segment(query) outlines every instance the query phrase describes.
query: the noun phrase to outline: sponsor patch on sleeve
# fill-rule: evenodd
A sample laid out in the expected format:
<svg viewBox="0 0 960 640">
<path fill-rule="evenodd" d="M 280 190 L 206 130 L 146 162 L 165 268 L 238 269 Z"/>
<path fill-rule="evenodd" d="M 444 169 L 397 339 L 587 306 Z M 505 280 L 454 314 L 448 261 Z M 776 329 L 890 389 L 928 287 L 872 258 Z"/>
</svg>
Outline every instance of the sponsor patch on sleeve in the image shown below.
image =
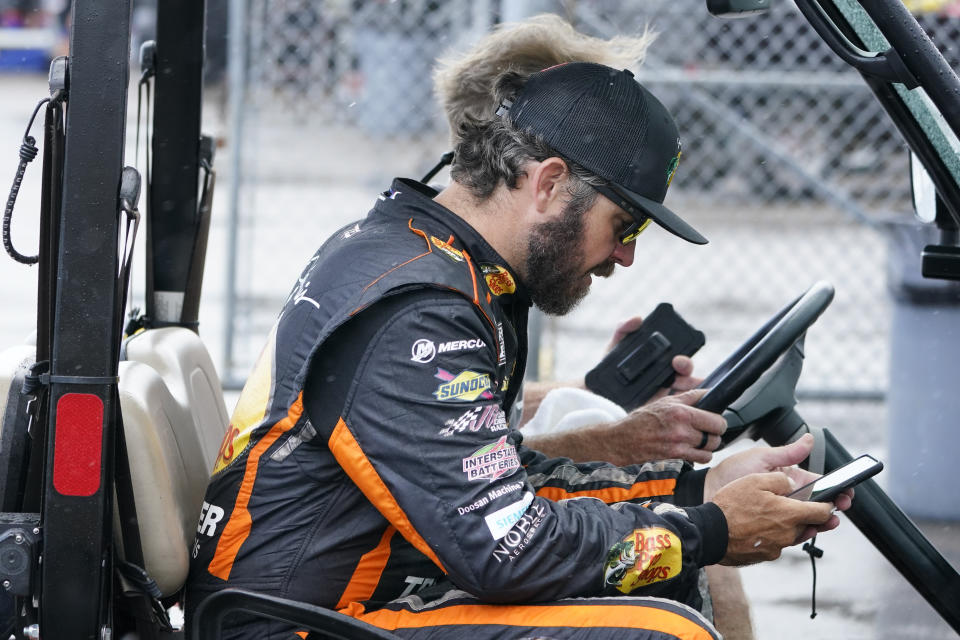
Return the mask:
<svg viewBox="0 0 960 640">
<path fill-rule="evenodd" d="M 478 498 L 471 503 L 457 508 L 458 515 L 462 516 L 487 506 L 492 501 L 509 494 L 521 490 L 524 486 L 524 482 L 516 482 L 504 485 L 499 485 Z"/>
<path fill-rule="evenodd" d="M 465 370 L 455 375 L 450 372 L 438 367 L 435 377 L 444 382 L 432 393 L 440 401 L 456 401 L 460 400 L 470 402 L 474 401 L 478 398 L 492 399 L 494 395 L 490 392 L 491 384 L 491 379 L 489 375 L 469 370 Z"/>
<path fill-rule="evenodd" d="M 411 348 L 411 360 L 418 363 L 429 363 L 438 354 L 477 350 L 485 347 L 486 343 L 482 339 L 476 338 L 462 339 L 443 342 L 436 344 L 431 340 L 424 338 L 420 338 L 414 342 Z"/>
<path fill-rule="evenodd" d="M 499 540 L 497 547 L 493 551 L 492 556 L 498 563 L 511 562 L 518 557 L 535 542 L 535 536 L 547 516 L 547 511 L 544 500 L 534 500 Z"/>
<path fill-rule="evenodd" d="M 523 496 L 520 500 L 484 516 L 485 522 L 494 540 L 498 540 L 504 537 L 509 531 L 522 517 L 526 512 L 534 497 L 533 493 L 528 491 Z"/>
<path fill-rule="evenodd" d="M 427 363 L 433 360 L 436 354 L 436 347 L 433 341 L 423 338 L 415 341 L 411 348 L 411 361 L 419 363 Z"/>
<path fill-rule="evenodd" d="M 485 428 L 492 432 L 505 431 L 508 427 L 505 414 L 498 405 L 481 405 L 464 411 L 459 417 L 445 421 L 443 428 L 439 431 L 439 435 L 446 437 L 467 431 L 476 432 Z"/>
<path fill-rule="evenodd" d="M 507 441 L 506 434 L 498 440 L 479 449 L 467 457 L 462 459 L 462 470 L 469 481 L 484 480 L 491 482 L 500 478 L 512 475 L 520 466 L 519 458 L 515 447 Z"/>
<path fill-rule="evenodd" d="M 670 579 L 678 575 L 682 569 L 682 549 L 680 537 L 668 530 L 660 527 L 653 527 L 635 530 L 610 549 L 604 567 L 604 583 L 613 586 L 623 593 L 628 594 L 640 587 Z"/>
</svg>

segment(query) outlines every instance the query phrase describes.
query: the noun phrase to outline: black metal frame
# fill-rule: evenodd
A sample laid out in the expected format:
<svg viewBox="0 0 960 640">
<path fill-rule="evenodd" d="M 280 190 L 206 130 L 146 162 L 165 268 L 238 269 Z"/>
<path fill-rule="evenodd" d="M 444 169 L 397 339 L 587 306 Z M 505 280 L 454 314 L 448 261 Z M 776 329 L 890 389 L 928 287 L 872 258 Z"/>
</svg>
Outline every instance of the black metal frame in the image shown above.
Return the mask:
<svg viewBox="0 0 960 640">
<path fill-rule="evenodd" d="M 863 534 L 955 631 L 960 635 L 960 575 L 923 534 L 913 522 L 873 480 L 868 480 L 856 487 L 856 500 L 847 515 Z M 825 471 L 833 470 L 854 459 L 829 431 L 824 429 L 826 440 Z"/>
<path fill-rule="evenodd" d="M 953 220 L 937 219 L 940 227 L 956 229 L 960 221 L 960 188 L 944 165 L 927 137 L 915 120 L 891 83 L 900 82 L 909 88 L 922 87 L 937 107 L 954 133 L 960 136 L 960 80 L 912 15 L 902 3 L 877 0 L 859 0 L 861 5 L 891 45 L 891 49 L 874 57 L 858 56 L 851 52 L 835 31 L 834 26 L 850 43 L 862 48 L 863 43 L 843 16 L 834 10 L 833 5 L 825 5 L 818 0 L 794 0 L 808 21 L 834 52 L 858 70 L 910 147 L 918 156 L 952 215 Z M 898 51 L 907 52 L 901 56 Z"/>
<path fill-rule="evenodd" d="M 913 522 L 873 479 L 869 479 L 857 485 L 855 499 L 851 507 L 845 514 L 861 532 L 907 581 L 956 632 L 960 633 L 960 575 Z M 771 446 L 781 446 L 793 441 L 805 433 L 810 432 L 824 440 L 816 445 L 823 447 L 823 474 L 837 469 L 854 458 L 828 429 L 812 430 L 792 406 L 783 406 L 764 416 L 750 427 Z"/>
<path fill-rule="evenodd" d="M 116 324 L 119 225 L 118 199 L 123 163 L 128 83 L 131 1 L 121 0 L 107 3 L 79 0 L 73 5 L 70 44 L 69 94 L 66 121 L 60 228 L 56 262 L 57 282 L 52 321 L 48 439 L 41 519 L 42 553 L 39 622 L 45 640 L 86 638 L 99 639 L 110 621 L 113 574 L 112 557 L 113 453 L 118 408 L 116 383 L 119 337 Z M 92 487 L 92 474 L 71 468 L 77 458 L 98 468 L 98 485 Z"/>
<path fill-rule="evenodd" d="M 310 631 L 310 638 L 328 638 L 332 640 L 397 640 L 397 636 L 348 616 L 318 606 L 241 589 L 228 588 L 211 595 L 201 602 L 194 615 L 190 630 L 192 640 L 216 640 L 228 615 L 242 613 L 278 620 L 298 625 Z"/>
<path fill-rule="evenodd" d="M 203 211 L 200 200 L 200 176 L 205 154 L 212 160 L 212 146 L 201 147 L 201 127 L 205 0 L 164 0 L 157 3 L 156 71 L 152 150 L 152 183 L 149 187 L 147 285 L 146 315 L 149 326 L 180 325 L 196 330 L 210 210 Z"/>
</svg>

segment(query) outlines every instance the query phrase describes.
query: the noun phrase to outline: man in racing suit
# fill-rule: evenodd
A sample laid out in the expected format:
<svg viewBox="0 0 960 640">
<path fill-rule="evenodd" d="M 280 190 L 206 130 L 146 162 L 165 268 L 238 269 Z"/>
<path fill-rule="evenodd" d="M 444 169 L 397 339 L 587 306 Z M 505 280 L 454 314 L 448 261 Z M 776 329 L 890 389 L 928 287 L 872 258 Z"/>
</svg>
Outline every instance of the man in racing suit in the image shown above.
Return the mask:
<svg viewBox="0 0 960 640">
<path fill-rule="evenodd" d="M 663 106 L 626 72 L 581 62 L 535 73 L 522 89 L 503 82 L 505 114 L 476 125 L 457 150 L 452 186 L 438 194 L 412 181 L 396 180 L 365 219 L 338 232 L 314 255 L 290 295 L 240 399 L 214 468 L 198 526 L 187 596 L 188 615 L 205 595 L 232 585 L 326 606 L 406 637 L 573 637 L 717 638 L 712 626 L 696 612 L 698 568 L 721 560 L 735 564 L 771 558 L 806 534 L 836 526 L 830 507 L 782 498 L 792 485 L 784 473 L 750 474 L 801 460 L 803 446 L 699 472 L 676 460 L 624 467 L 550 459 L 523 446 L 521 434 L 507 419 L 522 378 L 526 353 L 526 317 L 531 301 L 550 313 L 564 313 L 586 293 L 592 275 L 610 275 L 615 264 L 631 265 L 634 239 L 650 218 L 679 236 L 701 243 L 703 237 L 661 204 L 680 152 L 675 125 Z M 226 634 L 232 638 L 294 638 L 296 626 L 237 617 Z M 484 181 L 495 156 L 508 176 Z"/>
<path fill-rule="evenodd" d="M 677 375 L 670 384 L 672 395 L 628 413 L 611 406 L 606 399 L 589 393 L 583 380 L 525 382 L 510 423 L 523 429 L 524 444 L 551 457 L 568 457 L 577 461 L 607 461 L 620 466 L 673 458 L 704 464 L 709 463 L 727 425 L 721 416 L 676 405 L 689 403 L 691 394 L 677 393 L 697 387 L 701 381 L 692 376 L 693 360 L 680 354 L 672 360 Z M 639 68 L 655 35 L 650 31 L 606 39 L 581 33 L 559 15 L 546 13 L 512 23 L 502 23 L 468 46 L 455 46 L 436 61 L 433 72 L 434 90 L 449 127 L 453 149 L 459 141 L 460 126 L 469 119 L 490 119 L 500 105 L 493 98 L 495 83 L 505 68 L 525 76 L 564 62 L 594 62 L 616 68 Z M 753 640 L 750 610 L 737 567 L 710 565 L 702 570 L 701 590 L 704 602 L 701 610 L 727 640 Z M 639 328 L 641 317 L 634 317 L 617 327 L 610 348 L 626 334 Z M 445 154 L 441 160 L 444 164 L 453 154 Z"/>
</svg>

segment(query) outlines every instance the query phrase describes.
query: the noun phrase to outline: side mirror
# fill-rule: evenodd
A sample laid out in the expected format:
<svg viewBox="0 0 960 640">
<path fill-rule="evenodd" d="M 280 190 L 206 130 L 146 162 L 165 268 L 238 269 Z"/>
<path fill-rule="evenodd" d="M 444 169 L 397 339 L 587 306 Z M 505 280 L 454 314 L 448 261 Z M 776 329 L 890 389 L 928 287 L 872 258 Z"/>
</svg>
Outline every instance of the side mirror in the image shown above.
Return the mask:
<svg viewBox="0 0 960 640">
<path fill-rule="evenodd" d="M 724 18 L 735 18 L 746 17 L 766 12 L 770 9 L 772 0 L 707 0 L 707 9 L 713 16 Z"/>
<path fill-rule="evenodd" d="M 915 153 L 910 152 L 910 169 L 913 205 L 916 216 L 924 223 L 932 223 L 936 220 L 937 197 L 935 187 L 931 178 Z"/>
<path fill-rule="evenodd" d="M 921 273 L 926 278 L 960 281 L 960 233 L 954 225 L 944 227 L 941 216 L 940 244 L 929 244 L 924 247 L 921 254 Z M 928 224 L 937 222 L 937 209 L 944 206 L 938 199 L 933 181 L 915 154 L 911 152 L 910 161 L 912 196 L 915 213 L 918 219 Z"/>
</svg>

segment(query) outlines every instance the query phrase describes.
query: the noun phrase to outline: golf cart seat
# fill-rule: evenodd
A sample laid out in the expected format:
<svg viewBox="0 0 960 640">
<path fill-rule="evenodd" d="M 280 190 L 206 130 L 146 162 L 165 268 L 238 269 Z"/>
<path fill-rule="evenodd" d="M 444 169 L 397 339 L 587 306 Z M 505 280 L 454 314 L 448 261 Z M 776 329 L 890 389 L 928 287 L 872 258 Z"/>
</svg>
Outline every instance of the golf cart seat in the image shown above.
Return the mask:
<svg viewBox="0 0 960 640">
<path fill-rule="evenodd" d="M 34 363 L 35 346 L 27 344 L 6 349 L 0 352 L 0 400 L 3 404 L 0 407 L 5 411 L 11 386 L 14 382 L 15 374 L 19 369 L 28 367 Z"/>
<path fill-rule="evenodd" d="M 182 328 L 169 327 L 142 331 L 124 342 L 125 360 L 119 363 L 119 394 L 145 569 L 165 596 L 176 593 L 186 581 L 190 555 L 205 490 L 215 458 L 228 424 L 228 418 L 218 375 L 202 341 L 194 332 Z"/>
<path fill-rule="evenodd" d="M 27 427 L 24 421 L 16 428 L 3 428 L 9 424 L 14 424 L 17 413 L 25 411 L 26 402 L 21 393 L 25 378 L 34 362 L 35 347 L 31 345 L 20 345 L 3 350 L 0 354 L 0 511 L 14 511 L 19 509 L 24 485 L 28 458 L 26 445 Z"/>
<path fill-rule="evenodd" d="M 119 371 L 119 398 L 139 529 L 144 567 L 164 598 L 178 593 L 186 581 L 199 514 L 212 467 L 228 425 L 228 417 L 217 372 L 199 336 L 184 328 L 161 328 L 139 332 L 124 342 Z M 201 608 L 211 614 L 197 617 L 199 638 L 219 638 L 219 625 L 225 615 L 241 611 L 289 621 L 320 632 L 322 637 L 365 639 L 393 638 L 392 634 L 353 619 L 319 607 L 229 588 Z M 26 431 L 23 422 L 12 419 L 22 407 L 19 397 L 23 376 L 34 362 L 35 346 L 22 345 L 0 352 L 0 438 L 13 427 Z M 115 510 L 115 541 L 122 549 L 120 527 Z"/>
<path fill-rule="evenodd" d="M 199 337 L 187 329 L 173 327 L 144 331 L 127 340 L 124 345 L 125 360 L 120 362 L 118 388 L 145 569 L 165 596 L 176 593 L 186 581 L 189 564 L 189 549 L 193 542 L 203 497 L 213 463 L 228 423 L 228 417 L 218 376 L 211 359 Z M 20 345 L 0 352 L 0 442 L 12 442 L 13 430 L 26 430 L 23 421 L 16 420 L 16 413 L 23 408 L 18 398 L 24 373 L 34 362 L 35 348 L 31 345 Z M 19 442 L 25 442 L 25 434 L 18 434 Z"/>
</svg>

